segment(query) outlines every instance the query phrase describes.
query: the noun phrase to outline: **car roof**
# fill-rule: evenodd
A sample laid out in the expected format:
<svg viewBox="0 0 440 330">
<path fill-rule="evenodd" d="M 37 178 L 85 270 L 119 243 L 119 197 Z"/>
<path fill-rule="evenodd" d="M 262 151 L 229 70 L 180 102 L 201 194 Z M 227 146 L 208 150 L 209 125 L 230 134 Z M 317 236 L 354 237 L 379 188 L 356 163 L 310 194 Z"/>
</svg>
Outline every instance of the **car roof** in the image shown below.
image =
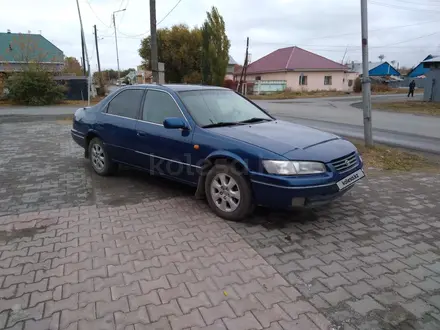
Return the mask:
<svg viewBox="0 0 440 330">
<path fill-rule="evenodd" d="M 229 90 L 231 89 L 215 86 L 202 85 L 182 84 L 141 84 L 137 85 L 132 85 L 129 87 L 140 87 L 149 88 L 149 87 L 166 90 L 171 90 L 175 92 L 186 91 L 208 90 Z"/>
</svg>

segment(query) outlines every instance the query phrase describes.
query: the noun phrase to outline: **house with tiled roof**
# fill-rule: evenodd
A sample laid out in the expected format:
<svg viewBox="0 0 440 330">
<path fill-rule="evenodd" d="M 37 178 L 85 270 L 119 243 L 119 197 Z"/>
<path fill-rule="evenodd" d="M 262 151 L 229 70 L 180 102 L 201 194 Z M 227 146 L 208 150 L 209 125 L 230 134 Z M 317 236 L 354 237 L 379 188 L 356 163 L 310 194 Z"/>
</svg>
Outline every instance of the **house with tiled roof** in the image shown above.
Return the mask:
<svg viewBox="0 0 440 330">
<path fill-rule="evenodd" d="M 246 79 L 247 82 L 272 81 L 284 82 L 282 84 L 293 91 L 333 90 L 344 91 L 351 91 L 357 74 L 353 72 L 346 66 L 316 54 L 295 46 L 279 49 L 253 62 L 248 65 Z M 239 80 L 241 78 L 235 72 L 235 78 Z"/>
<path fill-rule="evenodd" d="M 53 72 L 58 72 L 63 70 L 64 64 L 64 53 L 52 43 L 40 34 L 22 33 L 13 33 L 9 31 L 5 32 L 0 32 L 0 73 L 5 73 L 21 71 L 31 63 L 36 63 L 42 66 L 47 70 Z"/>
</svg>

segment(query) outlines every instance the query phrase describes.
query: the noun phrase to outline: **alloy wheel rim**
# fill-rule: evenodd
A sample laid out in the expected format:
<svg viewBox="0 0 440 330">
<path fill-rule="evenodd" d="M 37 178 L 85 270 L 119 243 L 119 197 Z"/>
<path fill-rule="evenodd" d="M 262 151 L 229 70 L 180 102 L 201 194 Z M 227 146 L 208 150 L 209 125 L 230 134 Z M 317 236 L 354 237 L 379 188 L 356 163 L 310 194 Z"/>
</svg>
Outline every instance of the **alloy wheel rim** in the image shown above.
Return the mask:
<svg viewBox="0 0 440 330">
<path fill-rule="evenodd" d="M 231 212 L 235 211 L 238 207 L 241 200 L 241 196 L 240 189 L 236 180 L 229 175 L 224 173 L 218 173 L 213 179 L 211 183 L 211 196 L 217 208 L 225 212 Z"/>
<path fill-rule="evenodd" d="M 95 169 L 99 171 L 99 172 L 103 170 L 105 166 L 105 157 L 103 148 L 98 144 L 94 144 L 92 147 L 92 162 Z"/>
</svg>

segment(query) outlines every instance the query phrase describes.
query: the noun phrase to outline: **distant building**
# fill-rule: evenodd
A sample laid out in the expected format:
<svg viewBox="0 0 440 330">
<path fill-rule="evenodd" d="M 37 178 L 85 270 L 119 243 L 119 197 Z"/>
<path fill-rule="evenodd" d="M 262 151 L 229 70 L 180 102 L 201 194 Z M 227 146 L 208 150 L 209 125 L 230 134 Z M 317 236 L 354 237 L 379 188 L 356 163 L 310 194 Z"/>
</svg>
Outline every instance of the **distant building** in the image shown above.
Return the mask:
<svg viewBox="0 0 440 330">
<path fill-rule="evenodd" d="M 414 78 L 422 76 L 424 76 L 430 69 L 424 67 L 424 61 L 426 61 L 433 58 L 438 57 L 437 55 L 432 55 L 430 54 L 421 62 L 408 73 L 408 77 Z"/>
<path fill-rule="evenodd" d="M 237 64 L 237 63 L 230 55 L 229 58 L 225 80 L 233 80 L 234 76 L 234 69 Z"/>
<path fill-rule="evenodd" d="M 423 68 L 428 70 L 425 75 L 426 77 L 424 83 L 424 101 L 440 102 L 440 56 L 436 57 L 433 57 L 422 62 L 423 64 Z"/>
<path fill-rule="evenodd" d="M 280 91 L 287 88 L 293 91 L 334 90 L 339 91 L 351 91 L 357 74 L 353 72 L 346 66 L 316 54 L 295 46 L 279 49 L 251 63 L 247 68 L 246 81 L 255 83 L 254 92 L 267 92 Z M 235 74 L 235 80 L 240 80 L 241 70 L 236 67 Z"/>
<path fill-rule="evenodd" d="M 62 71 L 64 67 L 64 53 L 56 46 L 41 35 L 28 33 L 24 34 L 20 33 L 12 33 L 9 31 L 5 33 L 0 31 L 0 72 L 4 73 L 21 71 L 32 63 L 36 63 L 44 67 L 47 71 L 58 72 Z"/>
<path fill-rule="evenodd" d="M 375 77 L 374 76 L 380 77 L 387 76 L 399 76 L 401 75 L 391 64 L 386 61 L 384 62 L 369 62 L 368 66 L 369 70 L 369 76 Z M 361 75 L 363 74 L 363 70 L 362 63 L 358 63 L 352 62 L 350 66 L 351 69 Z"/>
</svg>

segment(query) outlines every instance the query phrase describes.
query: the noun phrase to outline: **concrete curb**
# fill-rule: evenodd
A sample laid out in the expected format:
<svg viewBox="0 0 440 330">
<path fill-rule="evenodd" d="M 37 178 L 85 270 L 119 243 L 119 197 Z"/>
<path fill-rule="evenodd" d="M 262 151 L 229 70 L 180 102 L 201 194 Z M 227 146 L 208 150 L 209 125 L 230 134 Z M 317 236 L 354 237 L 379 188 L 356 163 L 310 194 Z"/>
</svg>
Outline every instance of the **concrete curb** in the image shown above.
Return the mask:
<svg viewBox="0 0 440 330">
<path fill-rule="evenodd" d="M 55 115 L 0 115 L 0 123 L 17 123 L 24 122 L 45 121 L 68 120 L 72 120 L 73 116 L 74 115 L 68 114 L 57 114 Z"/>
</svg>

